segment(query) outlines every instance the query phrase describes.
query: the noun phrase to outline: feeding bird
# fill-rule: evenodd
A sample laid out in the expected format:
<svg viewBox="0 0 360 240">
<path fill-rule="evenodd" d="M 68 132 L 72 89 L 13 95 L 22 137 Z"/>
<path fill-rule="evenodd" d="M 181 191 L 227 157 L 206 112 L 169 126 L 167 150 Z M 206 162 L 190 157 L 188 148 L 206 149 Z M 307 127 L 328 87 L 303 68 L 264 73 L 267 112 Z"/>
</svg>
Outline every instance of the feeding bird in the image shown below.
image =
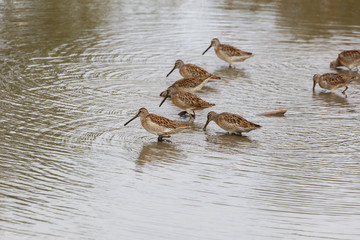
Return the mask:
<svg viewBox="0 0 360 240">
<path fill-rule="evenodd" d="M 357 71 L 359 71 L 360 61 L 360 50 L 349 50 L 341 52 L 338 56 L 338 58 L 330 63 L 330 68 L 336 69 L 338 66 L 344 66 L 351 70 L 355 67 Z"/>
<path fill-rule="evenodd" d="M 216 124 L 223 129 L 229 132 L 229 134 L 240 135 L 244 132 L 248 132 L 256 129 L 261 128 L 261 126 L 257 124 L 251 122 L 247 120 L 239 115 L 231 113 L 225 112 L 219 114 L 213 111 L 210 111 L 207 116 L 207 120 L 205 125 L 202 130 L 206 130 L 207 125 L 212 121 L 215 121 Z"/>
<path fill-rule="evenodd" d="M 146 108 L 140 108 L 138 112 L 134 117 L 124 124 L 124 126 L 125 126 L 132 121 L 138 117 L 140 117 L 140 120 L 142 125 L 144 129 L 153 134 L 158 135 L 158 141 L 163 141 L 164 136 L 165 137 L 170 137 L 170 134 L 176 133 L 181 130 L 185 128 L 188 128 L 190 126 L 183 125 L 164 117 L 153 114 L 150 114 Z"/>
<path fill-rule="evenodd" d="M 164 98 L 160 104 L 159 107 L 163 104 L 168 97 L 170 97 L 174 105 L 184 110 L 189 114 L 190 118 L 191 119 L 195 118 L 195 110 L 201 110 L 216 105 L 203 100 L 194 94 L 188 92 L 184 92 L 174 87 L 169 87 L 166 91 Z"/>
<path fill-rule="evenodd" d="M 185 78 L 204 78 L 217 79 L 221 79 L 221 78 L 209 73 L 205 70 L 204 69 L 193 64 L 183 64 L 185 63 L 181 60 L 177 60 L 173 68 L 166 76 L 167 77 L 176 69 L 178 68 L 179 69 L 179 73 Z"/>
<path fill-rule="evenodd" d="M 207 78 L 183 78 L 173 83 L 170 87 L 174 87 L 182 91 L 192 93 L 201 90 L 205 84 L 209 81 L 210 78 L 209 77 Z M 165 97 L 166 93 L 166 90 L 160 94 L 160 96 Z"/>
<path fill-rule="evenodd" d="M 224 61 L 228 63 L 230 68 L 233 67 L 235 68 L 234 62 L 242 62 L 249 58 L 253 56 L 253 54 L 252 53 L 243 51 L 235 47 L 225 44 L 221 44 L 219 40 L 219 39 L 216 38 L 212 39 L 210 46 L 201 54 L 203 55 L 212 47 L 214 47 L 215 52 L 218 57 Z"/>
<path fill-rule="evenodd" d="M 350 83 L 358 77 L 354 76 L 349 76 L 343 75 L 336 73 L 326 73 L 322 75 L 316 73 L 313 77 L 313 92 L 317 83 L 318 83 L 320 87 L 326 89 L 331 90 L 331 92 L 335 92 L 336 89 L 343 87 L 345 87 L 345 88 L 342 93 L 345 94 L 345 92 L 348 88 L 348 84 Z"/>
</svg>

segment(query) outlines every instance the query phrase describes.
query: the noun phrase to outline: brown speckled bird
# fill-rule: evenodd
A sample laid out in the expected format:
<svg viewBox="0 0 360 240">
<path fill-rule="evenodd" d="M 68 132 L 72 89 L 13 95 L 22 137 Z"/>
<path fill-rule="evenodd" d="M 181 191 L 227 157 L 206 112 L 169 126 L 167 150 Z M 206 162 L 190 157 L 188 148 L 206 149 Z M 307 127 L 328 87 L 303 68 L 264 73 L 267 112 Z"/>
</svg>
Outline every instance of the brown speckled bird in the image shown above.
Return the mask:
<svg viewBox="0 0 360 240">
<path fill-rule="evenodd" d="M 313 92 L 317 83 L 318 83 L 321 88 L 327 89 L 332 91 L 333 93 L 337 89 L 343 87 L 345 87 L 344 91 L 341 93 L 345 94 L 345 92 L 348 88 L 348 84 L 357 78 L 358 77 L 352 76 L 348 76 L 335 73 L 326 73 L 322 75 L 316 73 L 313 77 Z"/>
<path fill-rule="evenodd" d="M 168 97 L 170 97 L 174 105 L 184 110 L 189 114 L 190 118 L 191 119 L 195 118 L 195 110 L 201 110 L 216 105 L 203 100 L 194 94 L 188 92 L 184 92 L 174 87 L 169 87 L 166 92 L 166 94 L 163 100 L 160 104 L 159 107 L 163 104 Z"/>
<path fill-rule="evenodd" d="M 203 129 L 204 130 L 206 130 L 207 125 L 211 122 L 209 121 L 215 121 L 216 124 L 223 129 L 229 132 L 229 134 L 240 135 L 242 135 L 242 132 L 248 132 L 255 129 L 261 128 L 261 126 L 251 122 L 236 114 L 225 112 L 219 114 L 213 111 L 212 111 L 208 113 L 207 117 L 207 121 Z"/>
<path fill-rule="evenodd" d="M 176 133 L 181 130 L 185 128 L 188 128 L 188 126 L 180 124 L 167 118 L 153 114 L 150 114 L 146 108 L 140 108 L 138 112 L 134 117 L 124 124 L 124 126 L 125 126 L 136 118 L 140 117 L 143 128 L 149 132 L 158 135 L 158 141 L 162 141 L 165 136 L 170 138 L 170 134 Z"/>
<path fill-rule="evenodd" d="M 177 60 L 173 68 L 166 76 L 167 77 L 176 69 L 178 68 L 179 69 L 179 73 L 185 78 L 204 78 L 217 79 L 221 79 L 221 78 L 209 73 L 205 70 L 204 69 L 193 64 L 183 64 L 185 63 L 181 60 Z"/>
<path fill-rule="evenodd" d="M 329 67 L 334 69 L 339 66 L 344 66 L 351 70 L 355 67 L 357 71 L 359 71 L 360 59 L 360 50 L 347 50 L 349 51 L 344 51 L 339 54 L 337 59 L 336 60 L 331 62 Z"/>
<path fill-rule="evenodd" d="M 174 87 L 182 91 L 192 93 L 201 90 L 205 84 L 209 81 L 210 78 L 183 78 L 179 80 L 178 80 L 171 85 L 170 87 Z M 166 95 L 166 90 L 160 94 L 161 97 L 165 97 Z"/>
<path fill-rule="evenodd" d="M 210 45 L 202 54 L 203 55 L 212 47 L 214 47 L 215 52 L 218 57 L 224 61 L 228 63 L 230 68 L 233 67 L 235 68 L 234 62 L 242 62 L 249 58 L 253 56 L 253 54 L 249 52 L 242 51 L 239 49 L 235 47 L 225 44 L 221 44 L 219 40 L 217 38 L 213 38 Z"/>
</svg>

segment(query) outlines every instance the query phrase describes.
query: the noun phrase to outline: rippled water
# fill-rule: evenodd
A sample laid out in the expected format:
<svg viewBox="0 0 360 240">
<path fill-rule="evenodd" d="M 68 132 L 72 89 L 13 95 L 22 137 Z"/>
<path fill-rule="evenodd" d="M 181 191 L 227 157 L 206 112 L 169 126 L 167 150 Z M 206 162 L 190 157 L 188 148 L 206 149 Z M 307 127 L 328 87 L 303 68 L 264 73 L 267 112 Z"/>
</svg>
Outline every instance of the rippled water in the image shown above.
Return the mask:
<svg viewBox="0 0 360 240">
<path fill-rule="evenodd" d="M 244 1 L 73 1 L 16 0 L 0 2 L 0 170 L 0 239 L 360 239 L 360 132 L 359 128 L 360 80 L 351 83 L 346 97 L 339 91 L 333 94 L 319 88 L 312 92 L 312 76 L 316 73 L 335 72 L 328 67 L 342 49 L 359 49 L 360 21 L 360 6 L 356 0 L 312 1 L 274 0 Z M 169 78 L 165 77 L 177 59 L 196 64 L 223 78 L 220 82 L 210 82 L 198 95 L 217 105 L 210 110 L 235 112 L 263 127 L 242 137 L 229 136 L 212 121 L 206 132 L 202 132 L 208 110 L 199 111 L 195 122 L 189 122 L 176 115 L 180 111 L 168 101 L 159 109 L 160 92 L 180 77 L 177 69 Z M 124 128 L 124 123 L 137 113 L 139 107 L 146 107 L 151 112 L 191 125 L 191 128 L 172 136 L 171 142 L 158 143 L 155 136 L 143 130 L 138 119 Z M 201 56 L 213 37 L 256 55 L 231 70 L 212 50 Z M 285 117 L 263 117 L 256 114 L 280 108 L 288 108 Z M 343 74 L 360 75 L 346 70 L 337 70 Z"/>
</svg>

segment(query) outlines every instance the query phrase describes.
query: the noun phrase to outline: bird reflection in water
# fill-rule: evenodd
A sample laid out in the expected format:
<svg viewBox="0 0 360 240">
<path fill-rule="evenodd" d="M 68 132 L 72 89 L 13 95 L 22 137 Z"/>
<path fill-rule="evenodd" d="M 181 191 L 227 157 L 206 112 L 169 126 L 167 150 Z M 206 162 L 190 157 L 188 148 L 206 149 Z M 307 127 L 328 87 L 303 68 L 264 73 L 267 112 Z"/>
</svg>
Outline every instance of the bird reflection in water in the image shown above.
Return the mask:
<svg viewBox="0 0 360 240">
<path fill-rule="evenodd" d="M 212 133 L 204 132 L 205 135 L 206 133 L 206 141 L 211 145 L 216 146 L 218 147 L 211 150 L 220 152 L 229 153 L 230 150 L 230 152 L 235 153 L 233 152 L 240 153 L 244 151 L 241 149 L 249 148 L 254 148 L 258 147 L 258 145 L 257 141 L 252 139 L 248 136 L 244 135 L 243 136 L 231 135 L 226 132 L 218 132 Z"/>
<path fill-rule="evenodd" d="M 335 94 L 331 92 L 313 92 L 313 95 L 312 95 L 314 99 L 319 99 L 334 106 L 343 106 L 341 107 L 349 106 L 349 104 L 347 99 L 345 96 L 341 96 L 337 94 Z"/>
<path fill-rule="evenodd" d="M 142 167 L 148 164 L 154 165 L 161 166 L 173 163 L 178 159 L 180 158 L 181 160 L 182 151 L 174 144 L 170 142 L 153 142 L 149 143 L 144 143 L 144 144 L 135 163 L 138 168 Z M 138 171 L 141 172 L 140 168 Z"/>
<path fill-rule="evenodd" d="M 249 77 L 251 77 L 243 69 L 239 68 L 232 68 L 229 72 L 229 68 L 224 66 L 217 68 L 214 72 L 214 74 L 221 76 L 226 76 L 225 79 L 245 79 L 250 81 Z"/>
</svg>

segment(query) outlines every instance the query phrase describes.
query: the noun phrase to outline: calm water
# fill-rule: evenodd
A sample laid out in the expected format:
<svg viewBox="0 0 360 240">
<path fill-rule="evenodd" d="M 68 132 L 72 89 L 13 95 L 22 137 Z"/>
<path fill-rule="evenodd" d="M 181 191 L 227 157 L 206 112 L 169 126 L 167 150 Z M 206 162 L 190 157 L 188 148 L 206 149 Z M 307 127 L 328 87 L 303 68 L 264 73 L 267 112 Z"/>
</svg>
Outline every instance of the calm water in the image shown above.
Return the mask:
<svg viewBox="0 0 360 240">
<path fill-rule="evenodd" d="M 318 88 L 312 93 L 312 74 L 330 72 L 329 64 L 341 50 L 359 49 L 360 23 L 360 6 L 357 0 L 311 1 L 280 0 L 234 1 L 128 1 L 0 0 L 0 239 L 169 239 L 173 240 L 194 239 L 360 239 L 360 79 L 351 84 L 345 98 L 339 90 L 334 94 Z M 179 110 L 168 101 L 159 109 L 160 92 L 180 77 L 178 70 L 166 78 L 176 59 L 196 64 L 221 77 L 222 81 L 209 83 L 198 95 L 217 105 L 210 110 L 237 113 L 264 127 L 243 137 L 229 136 L 212 121 L 207 132 L 202 132 L 208 110 L 198 112 L 195 122 L 188 122 L 177 115 Z M 138 119 L 124 128 L 124 123 L 132 117 L 141 106 L 152 112 L 188 124 L 193 127 L 173 136 L 170 142 L 158 143 L 155 136 L 143 130 Z M 236 67 L 230 70 L 227 64 L 216 57 L 213 49 L 201 56 L 213 37 L 256 55 Z M 288 108 L 286 117 L 263 117 L 255 114 L 281 108 Z M 337 70 L 341 73 L 357 75 L 343 70 Z"/>
</svg>

